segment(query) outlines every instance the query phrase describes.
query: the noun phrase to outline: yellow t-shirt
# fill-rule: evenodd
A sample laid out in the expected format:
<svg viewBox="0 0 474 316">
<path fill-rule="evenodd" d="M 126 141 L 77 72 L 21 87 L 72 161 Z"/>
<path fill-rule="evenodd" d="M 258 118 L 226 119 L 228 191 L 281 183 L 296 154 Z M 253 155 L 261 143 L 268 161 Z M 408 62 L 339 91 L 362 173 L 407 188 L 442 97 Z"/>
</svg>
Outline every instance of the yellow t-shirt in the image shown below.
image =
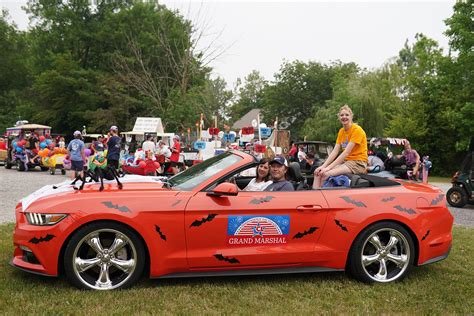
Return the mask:
<svg viewBox="0 0 474 316">
<path fill-rule="evenodd" d="M 337 139 L 335 144 L 340 144 L 343 151 L 351 141 L 356 144 L 355 145 L 351 152 L 346 158 L 345 160 L 349 160 L 368 161 L 367 146 L 367 140 L 365 132 L 360 126 L 356 124 L 352 124 L 352 125 L 347 132 L 343 127 L 339 130 Z"/>
</svg>

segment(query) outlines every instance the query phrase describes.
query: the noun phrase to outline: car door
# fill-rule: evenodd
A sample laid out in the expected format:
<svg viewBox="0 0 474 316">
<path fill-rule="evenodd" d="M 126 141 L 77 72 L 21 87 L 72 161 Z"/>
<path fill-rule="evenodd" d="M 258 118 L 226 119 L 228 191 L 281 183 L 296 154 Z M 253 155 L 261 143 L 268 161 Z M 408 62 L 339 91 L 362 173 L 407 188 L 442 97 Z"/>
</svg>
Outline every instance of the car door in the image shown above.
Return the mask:
<svg viewBox="0 0 474 316">
<path fill-rule="evenodd" d="M 200 192 L 191 198 L 185 209 L 185 226 L 188 263 L 191 268 L 215 268 L 233 266 L 288 266 L 315 261 L 315 247 L 325 224 L 327 204 L 320 191 L 270 192 L 247 192 L 241 191 L 235 196 L 211 196 L 204 192 Z"/>
</svg>

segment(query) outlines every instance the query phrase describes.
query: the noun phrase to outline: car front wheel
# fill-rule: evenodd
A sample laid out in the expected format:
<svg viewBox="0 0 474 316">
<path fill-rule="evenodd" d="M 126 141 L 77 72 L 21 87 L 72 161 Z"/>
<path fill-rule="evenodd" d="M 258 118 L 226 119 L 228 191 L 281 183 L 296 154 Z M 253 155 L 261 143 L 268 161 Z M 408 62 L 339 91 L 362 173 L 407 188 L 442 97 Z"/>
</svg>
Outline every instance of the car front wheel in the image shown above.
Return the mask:
<svg viewBox="0 0 474 316">
<path fill-rule="evenodd" d="M 348 270 L 356 278 L 367 283 L 386 283 L 400 280 L 406 276 L 413 266 L 415 251 L 413 240 L 407 230 L 397 223 L 389 222 L 379 222 L 367 228 L 361 232 L 354 242 L 349 254 Z"/>
<path fill-rule="evenodd" d="M 136 283 L 141 276 L 145 266 L 145 250 L 142 242 L 135 232 L 129 228 L 118 223 L 108 222 L 96 222 L 85 226 L 78 230 L 72 237 L 67 245 L 65 252 L 64 261 L 65 272 L 68 279 L 72 284 L 82 289 L 103 290 L 121 289 L 129 287 Z"/>
</svg>

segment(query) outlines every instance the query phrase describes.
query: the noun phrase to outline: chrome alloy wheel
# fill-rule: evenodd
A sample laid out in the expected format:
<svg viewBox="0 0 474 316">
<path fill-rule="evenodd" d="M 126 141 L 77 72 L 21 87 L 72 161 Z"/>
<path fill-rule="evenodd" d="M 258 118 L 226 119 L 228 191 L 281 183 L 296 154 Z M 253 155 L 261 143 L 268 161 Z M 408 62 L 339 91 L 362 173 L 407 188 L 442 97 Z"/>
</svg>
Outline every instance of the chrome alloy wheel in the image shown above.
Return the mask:
<svg viewBox="0 0 474 316">
<path fill-rule="evenodd" d="M 395 229 L 391 228 L 383 228 L 374 232 L 368 237 L 363 245 L 360 259 L 362 264 L 363 269 L 368 277 L 374 281 L 384 283 L 394 281 L 403 275 L 410 263 L 411 250 L 410 245 L 405 236 Z"/>
<path fill-rule="evenodd" d="M 133 243 L 129 237 L 118 231 L 113 229 L 99 229 L 88 234 L 78 242 L 73 253 L 73 270 L 79 281 L 89 288 L 99 290 L 109 290 L 117 288 L 123 285 L 132 276 L 137 264 L 137 252 Z"/>
</svg>

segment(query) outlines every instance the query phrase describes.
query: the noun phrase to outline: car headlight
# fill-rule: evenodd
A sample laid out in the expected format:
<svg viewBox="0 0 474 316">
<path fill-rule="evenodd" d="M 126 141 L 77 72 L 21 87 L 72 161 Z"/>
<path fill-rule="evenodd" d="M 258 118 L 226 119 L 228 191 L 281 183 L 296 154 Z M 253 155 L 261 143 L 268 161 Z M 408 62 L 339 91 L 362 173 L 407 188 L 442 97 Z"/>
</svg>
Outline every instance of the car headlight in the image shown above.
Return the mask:
<svg viewBox="0 0 474 316">
<path fill-rule="evenodd" d="M 26 212 L 25 215 L 29 224 L 37 226 L 47 226 L 56 224 L 66 217 L 67 217 L 67 214 L 50 214 L 36 213 Z"/>
</svg>

